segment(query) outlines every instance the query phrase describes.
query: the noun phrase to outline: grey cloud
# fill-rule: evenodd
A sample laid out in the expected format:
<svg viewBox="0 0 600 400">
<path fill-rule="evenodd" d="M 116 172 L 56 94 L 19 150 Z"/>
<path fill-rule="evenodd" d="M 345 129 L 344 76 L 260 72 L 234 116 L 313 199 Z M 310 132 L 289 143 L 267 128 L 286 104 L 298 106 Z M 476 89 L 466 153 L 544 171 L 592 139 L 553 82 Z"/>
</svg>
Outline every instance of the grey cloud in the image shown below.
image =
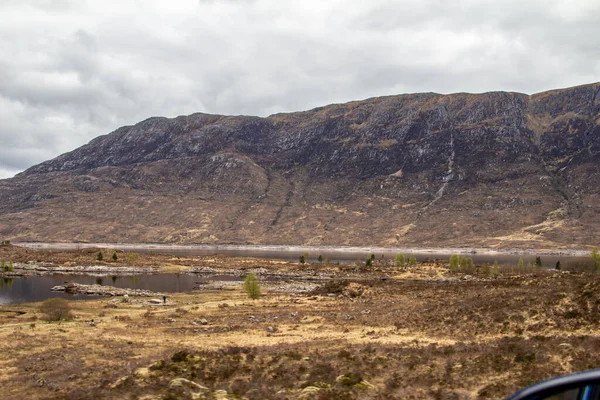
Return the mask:
<svg viewBox="0 0 600 400">
<path fill-rule="evenodd" d="M 600 80 L 600 29 L 597 24 L 600 3 L 592 0 L 565 1 L 469 0 L 425 0 L 418 2 L 384 0 L 324 2 L 315 0 L 300 2 L 269 0 L 173 0 L 140 7 L 140 2 L 123 0 L 116 6 L 102 2 L 57 0 L 17 1 L 0 1 L 0 13 L 5 19 L 0 27 L 0 178 L 74 148 L 99 135 L 155 115 L 173 116 L 198 112 L 261 115 L 307 109 L 330 103 L 407 92 L 434 91 L 438 92 L 511 90 L 529 93 Z"/>
</svg>

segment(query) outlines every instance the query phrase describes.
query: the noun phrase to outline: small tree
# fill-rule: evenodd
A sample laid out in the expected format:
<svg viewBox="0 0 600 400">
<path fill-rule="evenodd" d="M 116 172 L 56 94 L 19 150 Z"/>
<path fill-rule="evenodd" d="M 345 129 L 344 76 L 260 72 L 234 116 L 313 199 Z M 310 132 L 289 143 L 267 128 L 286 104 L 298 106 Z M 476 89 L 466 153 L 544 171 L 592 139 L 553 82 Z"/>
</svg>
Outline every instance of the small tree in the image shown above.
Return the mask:
<svg viewBox="0 0 600 400">
<path fill-rule="evenodd" d="M 538 267 L 542 267 L 543 265 L 541 259 L 541 257 L 539 256 L 537 256 L 535 262 L 535 266 Z"/>
<path fill-rule="evenodd" d="M 68 301 L 64 299 L 60 298 L 52 298 L 44 301 L 40 306 L 39 310 L 43 315 L 45 320 L 52 321 L 57 321 L 64 320 L 72 318 L 71 307 Z"/>
<path fill-rule="evenodd" d="M 103 256 L 102 252 L 99 252 L 97 255 L 97 259 L 98 261 L 102 261 L 103 260 Z"/>
<path fill-rule="evenodd" d="M 319 255 L 318 258 L 318 262 L 321 263 L 323 262 L 323 258 L 322 255 Z"/>
<path fill-rule="evenodd" d="M 520 269 L 520 270 L 524 269 L 525 263 L 524 265 L 524 261 L 522 257 L 520 257 L 518 263 L 518 269 Z"/>
<path fill-rule="evenodd" d="M 458 254 L 452 254 L 449 260 L 450 268 L 451 271 L 458 271 L 459 267 L 459 258 Z"/>
<path fill-rule="evenodd" d="M 556 262 L 555 268 L 556 270 L 560 270 L 561 268 L 560 260 Z"/>
<path fill-rule="evenodd" d="M 118 259 L 117 253 L 115 251 L 112 256 L 113 261 L 117 261 Z"/>
<path fill-rule="evenodd" d="M 306 263 L 307 261 L 307 263 L 310 262 L 310 256 L 309 252 L 304 252 L 303 255 Z"/>
<path fill-rule="evenodd" d="M 600 269 L 600 255 L 598 247 L 594 247 L 592 250 L 591 255 L 591 257 L 594 263 L 595 269 Z"/>
<path fill-rule="evenodd" d="M 244 281 L 243 288 L 248 295 L 251 299 L 258 299 L 261 295 L 261 291 L 260 284 L 257 277 L 255 273 L 249 273 L 246 277 Z"/>
<path fill-rule="evenodd" d="M 467 258 L 467 267 L 468 267 L 470 271 L 471 270 L 473 269 L 473 259 L 471 258 Z"/>
<path fill-rule="evenodd" d="M 396 254 L 395 259 L 395 265 L 398 267 L 405 267 L 406 263 L 405 256 L 402 254 Z"/>
<path fill-rule="evenodd" d="M 368 267 L 372 266 L 373 262 L 373 258 L 371 256 L 367 256 L 366 259 L 365 265 Z"/>
<path fill-rule="evenodd" d="M 467 257 L 463 256 L 461 257 L 459 262 L 460 268 L 462 271 L 466 271 L 468 268 L 468 261 Z"/>
<path fill-rule="evenodd" d="M 493 265 L 491 271 L 493 274 L 498 274 L 499 272 L 499 265 L 497 260 L 495 260 Z"/>
<path fill-rule="evenodd" d="M 417 265 L 417 261 L 415 256 L 413 255 L 415 254 L 411 254 L 409 258 L 408 264 L 412 266 L 416 266 Z"/>
<path fill-rule="evenodd" d="M 299 260 L 300 263 L 303 264 L 305 263 L 305 259 L 304 255 L 300 255 Z"/>
</svg>

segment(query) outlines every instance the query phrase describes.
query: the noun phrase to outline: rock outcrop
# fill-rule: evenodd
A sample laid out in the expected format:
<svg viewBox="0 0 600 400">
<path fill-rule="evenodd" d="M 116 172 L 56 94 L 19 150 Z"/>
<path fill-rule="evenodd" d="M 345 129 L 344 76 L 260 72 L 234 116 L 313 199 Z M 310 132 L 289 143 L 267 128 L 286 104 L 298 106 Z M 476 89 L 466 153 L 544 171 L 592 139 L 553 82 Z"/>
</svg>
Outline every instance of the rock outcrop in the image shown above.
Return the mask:
<svg viewBox="0 0 600 400">
<path fill-rule="evenodd" d="M 33 167 L 11 179 L 0 181 L 0 236 L 11 240 L 125 242 L 219 243 L 343 245 L 430 246 L 578 247 L 600 243 L 600 83 L 531 95 L 503 92 L 443 95 L 432 93 L 399 95 L 325 106 L 304 112 L 272 115 L 266 118 L 196 114 L 174 118 L 152 118 L 95 139 L 85 146 Z"/>
</svg>

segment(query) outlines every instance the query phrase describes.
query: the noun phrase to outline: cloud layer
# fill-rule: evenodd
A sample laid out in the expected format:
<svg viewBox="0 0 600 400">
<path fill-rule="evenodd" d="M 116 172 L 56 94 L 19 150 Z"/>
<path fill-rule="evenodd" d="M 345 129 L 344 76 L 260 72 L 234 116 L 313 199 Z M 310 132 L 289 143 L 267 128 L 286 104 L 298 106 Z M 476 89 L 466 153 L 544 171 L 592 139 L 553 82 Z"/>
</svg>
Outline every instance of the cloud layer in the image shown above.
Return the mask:
<svg viewBox="0 0 600 400">
<path fill-rule="evenodd" d="M 8 177 L 30 166 L 80 146 L 96 136 L 152 116 L 174 116 L 196 112 L 260 115 L 306 109 L 332 103 L 390 94 L 431 91 L 440 92 L 508 90 L 528 93 L 600 81 L 600 3 L 596 0 L 519 1 L 513 0 L 420 0 L 323 1 L 245 0 L 174 0 L 164 1 L 2 0 L 0 8 L 0 178 Z"/>
</svg>

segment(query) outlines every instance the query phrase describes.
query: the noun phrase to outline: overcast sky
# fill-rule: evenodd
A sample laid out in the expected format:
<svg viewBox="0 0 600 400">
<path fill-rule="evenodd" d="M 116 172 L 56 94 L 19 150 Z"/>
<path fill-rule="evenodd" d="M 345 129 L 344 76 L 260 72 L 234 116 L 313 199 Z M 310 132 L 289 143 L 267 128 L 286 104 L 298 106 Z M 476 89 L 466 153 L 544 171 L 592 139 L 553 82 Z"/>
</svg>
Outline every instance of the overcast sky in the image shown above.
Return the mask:
<svg viewBox="0 0 600 400">
<path fill-rule="evenodd" d="M 95 1 L 73 0 L 0 0 L 0 178 L 6 178 L 33 165 L 80 146 L 95 137 L 153 116 L 174 116 L 199 112 L 266 116 L 276 112 L 303 110 L 326 104 L 383 95 L 431 91 L 443 93 L 506 90 L 533 93 L 544 90 L 600 81 L 600 0 L 414 0 L 300 0 L 176 0 L 154 1 L 141 0 Z"/>
</svg>

